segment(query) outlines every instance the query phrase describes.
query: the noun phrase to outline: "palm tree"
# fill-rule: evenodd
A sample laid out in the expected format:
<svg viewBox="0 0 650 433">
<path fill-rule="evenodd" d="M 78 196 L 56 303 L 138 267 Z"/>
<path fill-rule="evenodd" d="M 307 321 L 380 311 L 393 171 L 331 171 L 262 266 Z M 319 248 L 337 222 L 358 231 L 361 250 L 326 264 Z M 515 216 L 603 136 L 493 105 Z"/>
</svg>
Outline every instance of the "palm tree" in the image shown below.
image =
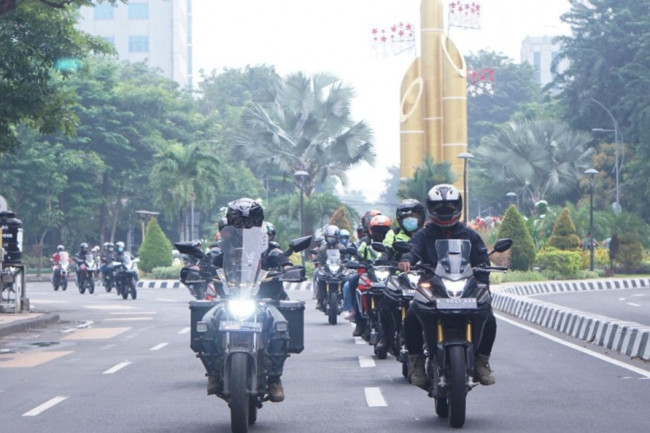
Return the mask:
<svg viewBox="0 0 650 433">
<path fill-rule="evenodd" d="M 179 240 L 189 240 L 189 228 L 188 214 L 191 206 L 206 210 L 215 204 L 217 192 L 221 183 L 220 172 L 216 169 L 221 162 L 217 155 L 216 149 L 212 148 L 206 143 L 199 142 L 186 145 L 176 142 L 169 142 L 155 155 L 154 164 L 150 176 L 154 196 L 153 201 L 155 205 L 160 206 L 167 217 L 173 220 L 176 216 L 180 215 L 182 222 L 179 233 Z"/>
<path fill-rule="evenodd" d="M 279 81 L 275 102 L 269 108 L 256 103 L 246 110 L 242 117 L 245 127 L 234 143 L 237 154 L 248 162 L 256 173 L 278 172 L 287 178 L 293 179 L 296 171 L 306 171 L 309 176 L 303 185 L 303 191 L 309 198 L 315 186 L 333 176 L 339 178 L 344 185 L 346 181 L 345 171 L 363 161 L 373 164 L 374 158 L 371 129 L 364 121 L 354 122 L 351 118 L 350 102 L 354 91 L 333 75 L 321 73 L 308 77 L 299 72 Z M 298 180 L 294 180 L 296 187 L 300 188 Z"/>
<path fill-rule="evenodd" d="M 589 133 L 572 130 L 566 123 L 549 120 L 525 120 L 506 124 L 493 135 L 484 138 L 482 145 L 475 150 L 476 160 L 481 168 L 480 172 L 486 184 L 497 185 L 494 189 L 504 194 L 509 191 L 515 191 L 522 195 L 531 208 L 542 199 L 560 205 L 580 192 L 579 183 L 585 169 L 592 166 L 593 149 L 586 147 L 591 140 Z"/>
<path fill-rule="evenodd" d="M 400 183 L 400 187 L 398 191 L 398 196 L 400 199 L 413 198 L 425 203 L 429 191 L 433 186 L 443 183 L 452 183 L 456 181 L 457 175 L 451 169 L 451 164 L 448 162 L 436 163 L 428 157 L 421 166 L 417 168 L 412 178 L 408 178 Z"/>
</svg>

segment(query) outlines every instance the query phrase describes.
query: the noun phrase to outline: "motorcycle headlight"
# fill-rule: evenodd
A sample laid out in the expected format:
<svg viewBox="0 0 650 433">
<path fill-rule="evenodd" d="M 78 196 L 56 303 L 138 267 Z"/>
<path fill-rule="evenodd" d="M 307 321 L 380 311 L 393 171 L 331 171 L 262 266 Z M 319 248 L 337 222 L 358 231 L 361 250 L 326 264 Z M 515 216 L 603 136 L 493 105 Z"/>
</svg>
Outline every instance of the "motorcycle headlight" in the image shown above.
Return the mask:
<svg viewBox="0 0 650 433">
<path fill-rule="evenodd" d="M 330 263 L 329 268 L 332 274 L 334 274 L 338 273 L 341 267 L 340 265 L 335 264 L 331 264 Z"/>
<path fill-rule="evenodd" d="M 229 313 L 238 321 L 242 321 L 248 318 L 254 314 L 256 310 L 256 301 L 253 299 L 232 299 L 228 301 L 227 309 Z"/>
<path fill-rule="evenodd" d="M 410 272 L 406 274 L 406 276 L 409 282 L 412 287 L 417 287 L 417 284 L 420 278 L 420 276 L 416 273 L 412 273 Z"/>
<path fill-rule="evenodd" d="M 390 271 L 386 269 L 375 269 L 375 275 L 377 279 L 377 281 L 381 283 L 385 283 L 390 275 Z"/>
<path fill-rule="evenodd" d="M 450 298 L 458 298 L 462 295 L 466 282 L 465 278 L 461 280 L 455 281 L 446 280 L 445 283 L 446 292 Z"/>
</svg>

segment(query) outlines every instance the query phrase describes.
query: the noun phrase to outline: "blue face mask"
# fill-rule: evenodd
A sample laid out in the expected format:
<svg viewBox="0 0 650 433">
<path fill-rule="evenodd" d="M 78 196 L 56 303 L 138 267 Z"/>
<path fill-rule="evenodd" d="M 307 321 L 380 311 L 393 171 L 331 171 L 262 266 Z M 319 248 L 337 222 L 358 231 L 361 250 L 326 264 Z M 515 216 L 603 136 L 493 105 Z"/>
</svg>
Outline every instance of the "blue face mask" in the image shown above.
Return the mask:
<svg viewBox="0 0 650 433">
<path fill-rule="evenodd" d="M 409 217 L 402 220 L 402 224 L 405 230 L 409 232 L 414 232 L 418 227 L 418 218 Z"/>
</svg>

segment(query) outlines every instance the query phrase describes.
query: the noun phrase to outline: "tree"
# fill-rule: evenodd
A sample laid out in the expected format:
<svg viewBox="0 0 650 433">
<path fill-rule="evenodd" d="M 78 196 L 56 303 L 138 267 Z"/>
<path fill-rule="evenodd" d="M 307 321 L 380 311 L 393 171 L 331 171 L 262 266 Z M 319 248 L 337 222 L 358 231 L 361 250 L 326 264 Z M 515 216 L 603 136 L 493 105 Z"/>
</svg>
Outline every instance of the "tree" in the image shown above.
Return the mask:
<svg viewBox="0 0 650 433">
<path fill-rule="evenodd" d="M 451 165 L 449 162 L 435 163 L 432 159 L 428 158 L 415 171 L 412 178 L 408 178 L 401 182 L 398 194 L 399 199 L 414 198 L 425 204 L 430 189 L 437 184 L 446 183 L 454 183 L 457 177 L 451 170 Z"/>
<path fill-rule="evenodd" d="M 172 251 L 172 246 L 170 241 L 161 229 L 156 218 L 151 218 L 146 226 L 144 240 L 138 252 L 138 257 L 140 258 L 139 267 L 146 272 L 150 272 L 156 267 L 160 267 L 171 266 L 173 260 Z"/>
<path fill-rule="evenodd" d="M 74 95 L 66 90 L 62 85 L 67 77 L 83 66 L 82 60 L 90 53 L 109 53 L 113 51 L 111 46 L 99 38 L 88 35 L 75 29 L 77 14 L 73 5 L 91 4 L 90 0 L 0 0 L 0 60 L 0 153 L 18 147 L 20 143 L 16 136 L 17 126 L 24 123 L 43 133 L 53 133 L 58 130 L 71 133 L 77 120 L 73 111 Z"/>
<path fill-rule="evenodd" d="M 372 133 L 365 121 L 352 121 L 350 105 L 354 90 L 332 75 L 323 72 L 310 77 L 298 72 L 288 76 L 278 83 L 275 101 L 269 109 L 258 103 L 254 104 L 245 111 L 242 118 L 243 128 L 234 143 L 237 155 L 248 162 L 254 173 L 268 173 L 274 170 L 291 179 L 296 171 L 306 171 L 309 175 L 303 186 L 305 193 L 309 198 L 316 184 L 323 183 L 330 177 L 338 177 L 345 186 L 346 177 L 345 171 L 363 161 L 370 163 L 374 161 Z M 300 187 L 296 179 L 296 188 Z"/>
<path fill-rule="evenodd" d="M 562 250 L 576 250 L 580 247 L 581 243 L 580 237 L 577 235 L 576 228 L 570 216 L 567 208 L 564 208 L 562 212 L 555 221 L 552 234 L 549 240 L 548 245 L 551 247 Z"/>
<path fill-rule="evenodd" d="M 515 191 L 525 198 L 523 206 L 532 211 L 536 202 L 546 200 L 550 203 L 561 203 L 565 200 L 576 199 L 580 195 L 579 183 L 585 169 L 591 167 L 593 150 L 587 147 L 591 137 L 584 132 L 571 130 L 566 123 L 547 120 L 517 121 L 500 127 L 496 134 L 484 138 L 480 147 L 474 150 L 477 162 L 481 169 L 477 173 L 480 179 L 478 189 L 481 195 L 495 201 L 503 201 L 504 192 Z"/>
<path fill-rule="evenodd" d="M 509 238 L 513 240 L 513 244 L 510 250 L 510 267 L 514 270 L 528 271 L 534 262 L 536 252 L 533 240 L 525 225 L 524 220 L 517 210 L 516 206 L 511 205 L 507 210 L 498 231 L 498 238 Z"/>
</svg>

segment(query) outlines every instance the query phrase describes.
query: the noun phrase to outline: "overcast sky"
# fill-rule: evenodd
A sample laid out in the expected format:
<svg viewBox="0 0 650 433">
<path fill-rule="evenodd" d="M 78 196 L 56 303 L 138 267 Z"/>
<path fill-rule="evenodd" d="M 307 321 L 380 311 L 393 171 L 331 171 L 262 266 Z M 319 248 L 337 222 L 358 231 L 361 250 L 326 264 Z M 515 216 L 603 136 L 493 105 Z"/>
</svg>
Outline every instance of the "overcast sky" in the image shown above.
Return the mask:
<svg viewBox="0 0 650 433">
<path fill-rule="evenodd" d="M 355 88 L 357 96 L 353 102 L 354 119 L 367 121 L 373 129 L 378 157 L 374 167 L 361 167 L 351 171 L 348 188 L 363 190 L 369 199 L 376 199 L 383 190 L 387 167 L 399 164 L 399 88 L 403 74 L 416 54 L 414 50 L 407 50 L 398 55 L 381 51 L 371 43 L 371 28 L 389 28 L 392 24 L 412 23 L 419 29 L 420 0 L 193 0 L 193 57 L 196 81 L 201 68 L 207 72 L 224 68 L 242 68 L 248 65 L 272 64 L 281 75 L 300 71 L 310 74 L 327 71 L 334 74 Z M 569 0 L 473 0 L 481 5 L 481 30 L 451 28 L 449 35 L 464 55 L 483 49 L 501 52 L 518 62 L 522 40 L 527 36 L 555 35 L 568 32 L 558 17 L 569 10 Z M 369 177 L 378 181 L 368 183 Z"/>
</svg>

